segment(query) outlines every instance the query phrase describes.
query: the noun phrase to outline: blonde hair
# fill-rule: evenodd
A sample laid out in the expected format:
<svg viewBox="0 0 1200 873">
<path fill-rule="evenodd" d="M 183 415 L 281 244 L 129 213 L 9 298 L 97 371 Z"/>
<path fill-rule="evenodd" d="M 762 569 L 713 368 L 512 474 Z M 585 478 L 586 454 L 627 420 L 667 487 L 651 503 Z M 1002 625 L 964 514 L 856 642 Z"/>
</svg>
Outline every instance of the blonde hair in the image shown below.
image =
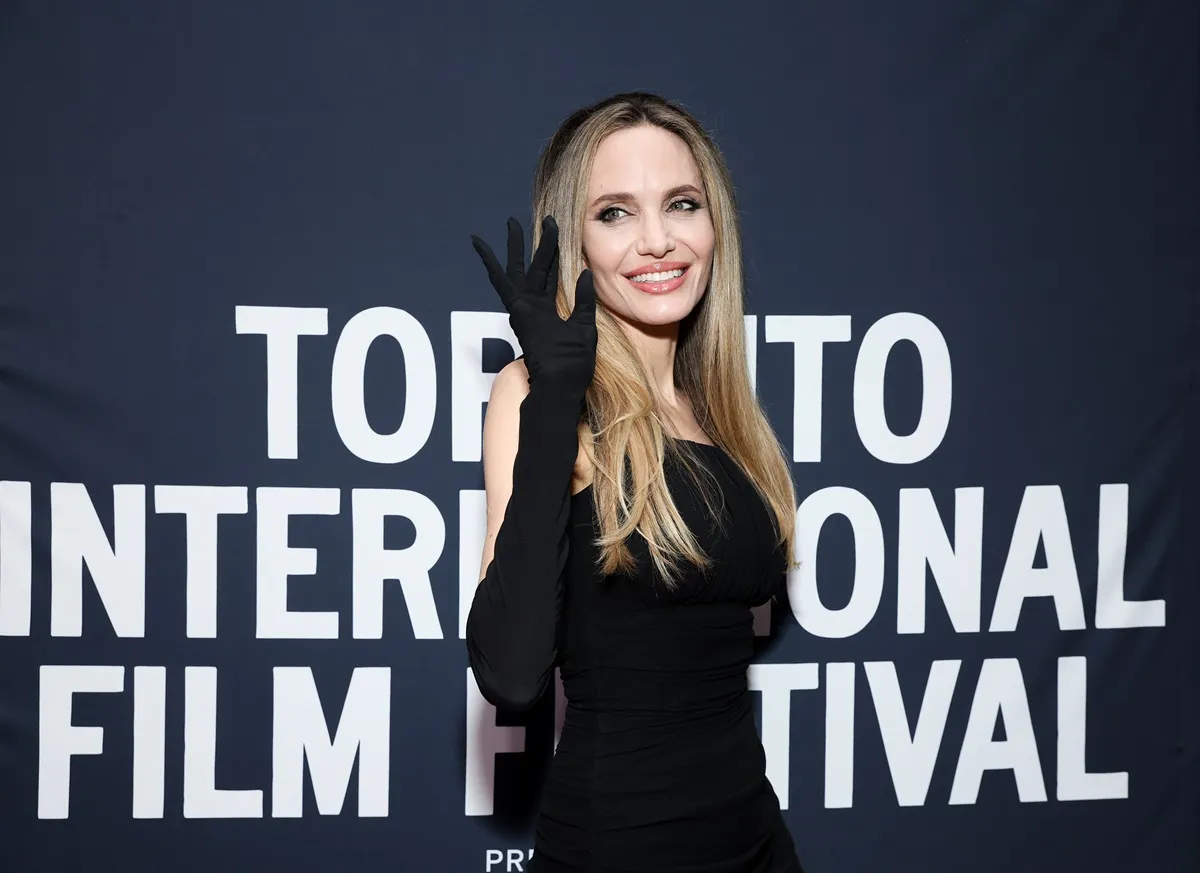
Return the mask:
<svg viewBox="0 0 1200 873">
<path fill-rule="evenodd" d="M 653 94 L 623 93 L 573 113 L 558 129 L 539 158 L 533 186 L 533 245 L 538 244 L 542 216 L 553 215 L 559 225 L 560 279 L 557 297 L 559 311 L 564 317 L 573 309 L 575 281 L 586 265 L 582 248 L 582 233 L 591 169 L 600 143 L 612 132 L 649 124 L 679 136 L 687 145 L 700 172 L 715 231 L 715 245 L 709 289 L 681 325 L 674 370 L 677 390 L 687 398 L 703 431 L 739 465 L 771 509 L 779 541 L 792 565 L 795 501 L 789 463 L 750 383 L 745 349 L 743 272 L 739 222 L 734 190 L 722 154 L 700 124 L 681 107 Z M 667 587 L 674 587 L 681 562 L 706 567 L 709 561 L 676 508 L 667 486 L 663 463 L 675 459 L 692 476 L 711 508 L 712 495 L 688 442 L 668 438 L 649 381 L 638 354 L 614 317 L 599 302 L 596 309 L 598 340 L 595 373 L 580 426 L 581 443 L 592 464 L 600 570 L 607 574 L 632 571 L 635 562 L 625 540 L 636 531 L 646 542 L 654 565 Z"/>
</svg>

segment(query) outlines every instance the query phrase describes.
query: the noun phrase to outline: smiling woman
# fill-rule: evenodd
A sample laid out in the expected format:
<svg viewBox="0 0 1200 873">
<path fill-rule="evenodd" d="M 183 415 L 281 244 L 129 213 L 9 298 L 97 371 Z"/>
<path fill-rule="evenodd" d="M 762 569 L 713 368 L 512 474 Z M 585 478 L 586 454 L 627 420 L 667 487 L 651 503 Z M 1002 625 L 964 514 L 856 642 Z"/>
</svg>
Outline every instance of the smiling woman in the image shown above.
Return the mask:
<svg viewBox="0 0 1200 873">
<path fill-rule="evenodd" d="M 474 245 L 507 309 L 524 355 L 496 376 L 484 426 L 484 467 L 488 515 L 481 576 L 466 626 L 467 654 L 482 694 L 500 709 L 528 709 L 542 696 L 556 667 L 560 668 L 568 707 L 550 772 L 530 870 L 540 873 L 685 869 L 695 873 L 795 873 L 801 869 L 766 769 L 746 677 L 755 646 L 751 608 L 786 593 L 795 506 L 788 463 L 752 389 L 746 364 L 740 243 L 733 189 L 717 148 L 693 117 L 663 98 L 640 93 L 619 95 L 568 117 L 543 153 L 534 182 L 535 252 L 526 270 L 522 228 L 510 220 L 506 268 L 478 237 Z"/>
</svg>

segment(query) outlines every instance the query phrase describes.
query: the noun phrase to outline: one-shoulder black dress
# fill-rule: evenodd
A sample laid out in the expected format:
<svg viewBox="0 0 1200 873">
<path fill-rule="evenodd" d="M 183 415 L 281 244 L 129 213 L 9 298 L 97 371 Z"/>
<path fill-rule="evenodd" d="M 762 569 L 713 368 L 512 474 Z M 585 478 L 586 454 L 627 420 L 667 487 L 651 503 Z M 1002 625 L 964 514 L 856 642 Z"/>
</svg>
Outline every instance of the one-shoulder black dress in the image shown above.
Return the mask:
<svg viewBox="0 0 1200 873">
<path fill-rule="evenodd" d="M 751 608 L 767 601 L 786 584 L 786 557 L 776 543 L 768 509 L 741 470 L 721 448 L 703 443 L 682 443 L 715 477 L 724 506 L 720 525 L 715 524 L 695 487 L 677 467 L 668 466 L 668 483 L 680 512 L 714 564 L 706 572 L 692 568 L 673 591 L 656 581 L 643 539 L 635 536 L 631 544 L 640 569 L 636 576 L 600 577 L 594 562 L 592 488 L 571 498 L 568 565 L 563 582 L 557 657 L 567 701 L 564 724 L 545 784 L 530 871 L 538 873 L 796 873 L 802 870 L 765 768 L 765 755 L 756 727 L 746 671 L 756 650 Z"/>
</svg>

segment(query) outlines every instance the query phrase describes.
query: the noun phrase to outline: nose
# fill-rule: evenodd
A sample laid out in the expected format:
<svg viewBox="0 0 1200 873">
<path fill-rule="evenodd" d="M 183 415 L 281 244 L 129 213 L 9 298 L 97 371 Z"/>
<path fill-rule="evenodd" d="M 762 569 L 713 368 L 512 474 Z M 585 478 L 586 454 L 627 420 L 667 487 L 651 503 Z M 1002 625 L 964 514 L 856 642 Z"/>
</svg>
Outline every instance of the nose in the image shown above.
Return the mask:
<svg viewBox="0 0 1200 873">
<path fill-rule="evenodd" d="M 639 255 L 645 257 L 655 257 L 660 258 L 674 250 L 675 244 L 667 223 L 661 215 L 652 210 L 647 212 L 641 223 L 641 233 L 636 247 Z"/>
</svg>

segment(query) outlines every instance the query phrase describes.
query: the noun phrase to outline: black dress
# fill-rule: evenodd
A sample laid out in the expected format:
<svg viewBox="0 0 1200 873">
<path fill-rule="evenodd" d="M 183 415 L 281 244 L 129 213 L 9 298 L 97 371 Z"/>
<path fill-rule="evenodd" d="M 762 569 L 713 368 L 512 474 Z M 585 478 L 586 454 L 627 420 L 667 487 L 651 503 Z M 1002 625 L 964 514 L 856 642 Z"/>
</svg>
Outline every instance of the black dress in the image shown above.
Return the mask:
<svg viewBox="0 0 1200 873">
<path fill-rule="evenodd" d="M 766 776 L 764 751 L 756 728 L 746 672 L 756 649 L 750 607 L 766 602 L 786 585 L 786 557 L 776 544 L 767 507 L 730 457 L 717 446 L 682 443 L 715 477 L 724 505 L 723 531 L 707 514 L 704 502 L 676 466 L 667 468 L 668 482 L 683 518 L 714 563 L 707 573 L 692 569 L 672 592 L 655 579 L 643 539 L 635 536 L 631 545 L 641 567 L 636 577 L 601 577 L 595 567 L 591 487 L 570 498 L 567 563 L 560 590 L 557 657 L 567 701 L 564 726 L 545 784 L 530 872 L 541 873 L 663 873 L 799 873 L 801 869 L 776 796 Z"/>
</svg>

